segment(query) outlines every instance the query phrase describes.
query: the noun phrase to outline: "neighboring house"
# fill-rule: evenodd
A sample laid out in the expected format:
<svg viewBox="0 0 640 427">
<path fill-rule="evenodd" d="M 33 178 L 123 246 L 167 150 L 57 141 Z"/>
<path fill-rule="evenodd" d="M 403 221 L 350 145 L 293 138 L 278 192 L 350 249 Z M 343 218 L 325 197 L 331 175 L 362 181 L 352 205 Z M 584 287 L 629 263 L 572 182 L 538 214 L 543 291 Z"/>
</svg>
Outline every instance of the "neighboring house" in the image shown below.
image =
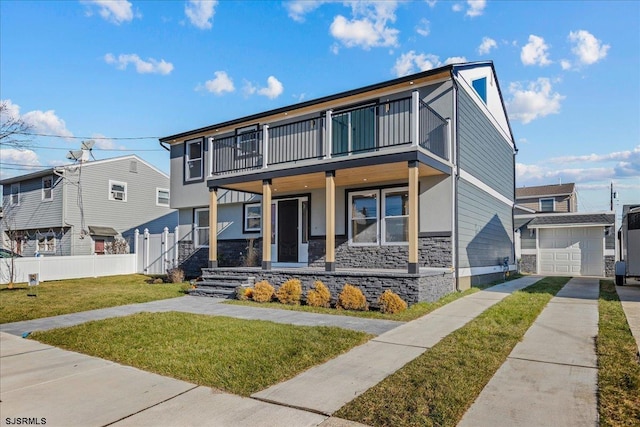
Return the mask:
<svg viewBox="0 0 640 427">
<path fill-rule="evenodd" d="M 324 269 L 325 279 L 349 268 L 361 275 L 354 282 L 373 277 L 377 270 L 403 271 L 411 277 L 437 273 L 442 278 L 437 291 L 425 298 L 423 281 L 412 290 L 399 289 L 410 301 L 428 298 L 502 276 L 504 258 L 515 268 L 513 240 L 514 166 L 515 146 L 492 61 L 449 65 L 401 78 L 161 138 L 160 143 L 171 150 L 171 207 L 178 209 L 183 258 L 188 257 L 191 268 L 237 265 L 241 254 L 246 257 L 247 242 L 253 240 L 260 251 L 263 274 L 286 267 L 312 267 L 317 278 Z"/>
<path fill-rule="evenodd" d="M 0 223 L 0 245 L 25 256 L 32 256 L 37 253 L 44 256 L 84 255 L 109 253 L 116 238 L 131 236 L 136 228 L 148 228 L 151 233 L 161 233 L 165 226 L 172 230 L 177 224 L 177 212 L 170 208 L 168 176 L 135 155 L 61 166 L 2 180 L 4 217 Z"/>
<path fill-rule="evenodd" d="M 615 256 L 615 216 L 613 212 L 599 212 L 581 213 L 577 212 L 577 196 L 574 183 L 516 188 L 516 205 L 514 209 L 514 225 L 516 232 L 516 253 L 520 261 L 521 272 L 545 275 L 593 276 L 612 276 L 614 272 Z"/>
</svg>

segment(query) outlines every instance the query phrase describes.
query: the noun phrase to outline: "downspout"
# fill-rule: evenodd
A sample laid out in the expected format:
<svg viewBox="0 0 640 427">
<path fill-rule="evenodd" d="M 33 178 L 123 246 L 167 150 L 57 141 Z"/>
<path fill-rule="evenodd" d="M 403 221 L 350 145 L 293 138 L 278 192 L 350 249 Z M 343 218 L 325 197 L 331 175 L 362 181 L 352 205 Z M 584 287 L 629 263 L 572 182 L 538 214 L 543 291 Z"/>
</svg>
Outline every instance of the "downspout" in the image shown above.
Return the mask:
<svg viewBox="0 0 640 427">
<path fill-rule="evenodd" d="M 164 148 L 166 151 L 170 151 L 170 147 L 166 146 L 163 141 L 159 140 L 159 143 L 163 149 Z"/>
<path fill-rule="evenodd" d="M 452 188 L 453 194 L 452 200 L 453 204 L 452 244 L 453 256 L 453 264 L 455 280 L 455 290 L 460 292 L 459 278 L 459 255 L 458 234 L 458 183 L 460 170 L 458 161 L 459 155 L 459 142 L 457 137 L 458 119 L 457 109 L 458 105 L 458 87 L 452 68 L 450 71 L 453 88 L 453 116 L 451 134 L 452 146 L 453 182 Z"/>
</svg>

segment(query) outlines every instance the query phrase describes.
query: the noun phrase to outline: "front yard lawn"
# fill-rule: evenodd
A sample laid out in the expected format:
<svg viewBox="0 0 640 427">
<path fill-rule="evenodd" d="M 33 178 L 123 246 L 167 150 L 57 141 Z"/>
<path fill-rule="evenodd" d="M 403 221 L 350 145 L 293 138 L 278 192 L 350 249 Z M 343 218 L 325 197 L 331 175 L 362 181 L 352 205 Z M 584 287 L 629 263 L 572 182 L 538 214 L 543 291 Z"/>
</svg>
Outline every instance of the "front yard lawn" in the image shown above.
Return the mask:
<svg viewBox="0 0 640 427">
<path fill-rule="evenodd" d="M 24 285 L 15 286 L 9 290 L 6 285 L 0 286 L 0 323 L 6 323 L 46 317 L 129 304 L 145 302 L 176 297 L 184 295 L 179 284 L 150 284 L 146 282 L 149 278 L 143 275 L 136 274 L 91 278 L 87 278 L 42 282 L 37 288 L 37 296 L 33 297 L 27 295 L 33 290 Z"/>
<path fill-rule="evenodd" d="M 246 320 L 184 313 L 170 312 L 166 313 L 141 313 L 125 317 L 95 321 L 72 327 L 43 332 L 34 332 L 30 337 L 44 343 L 121 363 L 159 374 L 245 396 L 290 378 L 311 367 L 331 359 L 357 345 L 362 344 L 373 337 L 364 333 L 332 327 L 311 327 L 280 324 L 264 321 Z"/>
<path fill-rule="evenodd" d="M 596 342 L 599 368 L 598 373 L 598 399 L 601 426 L 640 426 L 640 365 L 637 354 L 637 348 L 626 319 L 613 282 L 609 280 L 600 280 L 599 316 L 599 334 Z"/>
<path fill-rule="evenodd" d="M 497 370 L 502 364 L 550 299 L 565 285 L 569 278 L 548 277 L 525 289 L 514 293 L 484 312 L 466 325 L 446 337 L 438 344 L 339 410 L 335 416 L 374 426 L 455 426 Z"/>
</svg>

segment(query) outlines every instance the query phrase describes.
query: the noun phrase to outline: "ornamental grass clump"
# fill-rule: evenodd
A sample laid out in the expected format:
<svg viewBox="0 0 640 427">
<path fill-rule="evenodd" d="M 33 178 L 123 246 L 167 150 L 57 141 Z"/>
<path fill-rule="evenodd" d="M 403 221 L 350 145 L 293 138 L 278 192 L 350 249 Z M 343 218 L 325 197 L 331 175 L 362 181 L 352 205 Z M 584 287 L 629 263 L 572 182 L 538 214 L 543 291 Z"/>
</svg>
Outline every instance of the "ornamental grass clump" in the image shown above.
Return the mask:
<svg viewBox="0 0 640 427">
<path fill-rule="evenodd" d="M 307 305 L 314 307 L 322 307 L 329 308 L 331 300 L 331 294 L 329 290 L 325 284 L 321 281 L 315 281 L 312 288 L 307 293 L 306 301 Z"/>
<path fill-rule="evenodd" d="M 299 279 L 289 279 L 281 285 L 276 293 L 276 296 L 280 303 L 284 304 L 299 305 L 301 300 L 302 292 L 302 287 L 301 283 Z"/>
<path fill-rule="evenodd" d="M 381 312 L 387 314 L 394 314 L 399 313 L 407 309 L 407 303 L 397 294 L 390 290 L 386 290 L 379 298 L 378 302 L 379 306 Z"/>
<path fill-rule="evenodd" d="M 255 302 L 270 302 L 273 298 L 275 293 L 274 286 L 270 285 L 268 281 L 264 280 L 255 284 L 252 294 L 252 297 Z"/>
<path fill-rule="evenodd" d="M 345 284 L 342 291 L 338 297 L 338 306 L 342 308 L 347 310 L 366 311 L 368 310 L 368 305 L 366 299 L 364 295 L 360 289 L 354 286 L 349 284 Z"/>
<path fill-rule="evenodd" d="M 249 287 L 241 286 L 240 286 L 236 288 L 236 299 L 243 301 L 251 300 L 253 296 L 253 289 Z"/>
</svg>

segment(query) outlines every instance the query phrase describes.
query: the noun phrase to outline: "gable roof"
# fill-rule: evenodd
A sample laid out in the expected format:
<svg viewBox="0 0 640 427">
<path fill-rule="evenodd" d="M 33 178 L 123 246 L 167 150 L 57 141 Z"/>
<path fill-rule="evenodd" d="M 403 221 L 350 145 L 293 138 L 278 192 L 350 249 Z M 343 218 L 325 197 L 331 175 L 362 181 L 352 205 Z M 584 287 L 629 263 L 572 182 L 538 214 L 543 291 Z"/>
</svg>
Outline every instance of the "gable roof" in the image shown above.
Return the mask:
<svg viewBox="0 0 640 427">
<path fill-rule="evenodd" d="M 562 226 L 613 226 L 615 221 L 615 214 L 597 213 L 593 214 L 545 215 L 538 216 L 528 223 L 528 228 L 548 228 Z"/>
<path fill-rule="evenodd" d="M 569 195 L 575 192 L 575 183 L 568 183 L 564 184 L 546 185 L 540 186 L 522 187 L 516 188 L 516 199 L 535 198 L 549 196 L 556 196 Z"/>
</svg>

